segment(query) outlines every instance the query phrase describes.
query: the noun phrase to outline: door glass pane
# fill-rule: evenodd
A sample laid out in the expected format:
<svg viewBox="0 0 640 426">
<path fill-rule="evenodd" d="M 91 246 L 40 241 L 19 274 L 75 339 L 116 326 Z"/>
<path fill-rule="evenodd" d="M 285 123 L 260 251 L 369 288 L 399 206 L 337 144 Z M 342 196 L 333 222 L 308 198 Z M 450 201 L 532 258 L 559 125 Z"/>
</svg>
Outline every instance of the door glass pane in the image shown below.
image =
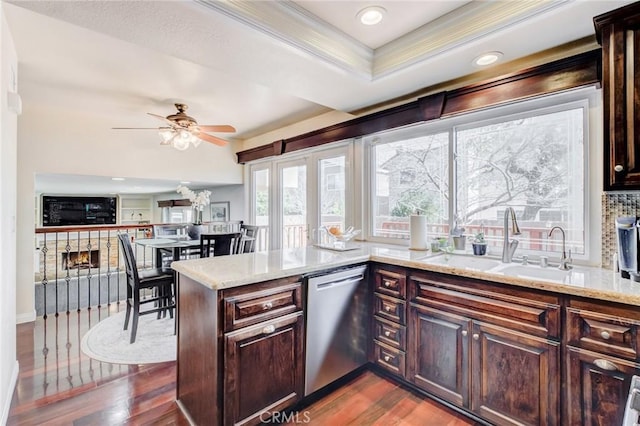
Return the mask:
<svg viewBox="0 0 640 426">
<path fill-rule="evenodd" d="M 254 195 L 253 206 L 254 210 L 252 213 L 254 220 L 253 224 L 265 227 L 260 230 L 261 234 L 258 240 L 259 246 L 256 247 L 256 251 L 269 250 L 269 224 L 270 190 L 270 184 L 269 169 L 253 170 L 253 182 L 252 186 L 254 190 L 253 197 Z"/>
<path fill-rule="evenodd" d="M 322 159 L 319 161 L 320 187 L 319 201 L 320 211 L 320 226 L 336 226 L 343 230 L 346 228 L 345 219 L 346 204 L 345 195 L 345 156 L 333 157 L 335 158 Z"/>
<path fill-rule="evenodd" d="M 448 162 L 449 132 L 407 137 L 397 141 L 375 144 L 372 149 L 375 178 L 373 185 L 373 213 L 372 236 L 390 238 L 409 239 L 409 217 L 418 210 L 427 217 L 428 233 L 432 236 L 448 235 L 448 193 L 449 189 L 448 174 Z"/>
<path fill-rule="evenodd" d="M 503 240 L 504 216 L 506 207 L 511 206 L 515 210 L 522 235 L 516 238 L 521 241 L 518 250 L 547 251 L 561 251 L 559 234 L 550 239 L 547 235 L 552 226 L 560 226 L 567 231 L 567 249 L 572 249 L 573 253 L 583 254 L 585 249 L 584 226 L 584 112 L 581 107 L 552 113 L 536 113 L 517 119 L 469 128 L 457 132 L 457 214 L 470 234 L 477 232 L 483 227 L 489 243 L 499 251 Z"/>
<path fill-rule="evenodd" d="M 307 234 L 307 169 L 306 165 L 298 165 L 294 166 L 281 168 L 281 178 L 282 210 L 281 214 L 282 220 L 282 248 L 302 247 L 306 246 Z"/>
</svg>

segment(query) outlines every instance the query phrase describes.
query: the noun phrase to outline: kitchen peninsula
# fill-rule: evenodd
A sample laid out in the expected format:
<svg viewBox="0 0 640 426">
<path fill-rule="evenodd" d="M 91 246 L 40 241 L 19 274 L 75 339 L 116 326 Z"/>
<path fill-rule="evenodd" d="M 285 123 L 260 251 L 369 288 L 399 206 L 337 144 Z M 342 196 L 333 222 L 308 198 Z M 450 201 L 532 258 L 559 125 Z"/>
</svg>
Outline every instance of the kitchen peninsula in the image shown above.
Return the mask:
<svg viewBox="0 0 640 426">
<path fill-rule="evenodd" d="M 454 255 L 440 255 L 363 242 L 359 249 L 341 252 L 309 247 L 176 262 L 172 265 L 179 275 L 178 320 L 178 403 L 195 424 L 209 424 L 213 418 L 219 424 L 257 424 L 268 414 L 289 408 L 304 398 L 306 310 L 306 277 L 358 265 L 368 264 L 366 284 L 370 310 L 361 328 L 367 335 L 366 353 L 371 367 L 478 419 L 497 424 L 590 424 L 593 415 L 619 425 L 632 374 L 639 374 L 638 331 L 640 324 L 640 284 L 622 278 L 608 269 L 577 267 L 570 271 L 502 263 L 491 258 Z"/>
</svg>

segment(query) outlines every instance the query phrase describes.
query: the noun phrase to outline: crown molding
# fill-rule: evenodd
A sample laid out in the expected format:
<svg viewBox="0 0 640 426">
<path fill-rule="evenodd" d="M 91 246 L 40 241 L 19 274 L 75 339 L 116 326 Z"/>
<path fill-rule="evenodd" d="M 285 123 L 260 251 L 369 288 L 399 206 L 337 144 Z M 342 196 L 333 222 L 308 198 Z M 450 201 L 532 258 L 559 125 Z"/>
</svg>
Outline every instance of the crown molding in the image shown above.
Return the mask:
<svg viewBox="0 0 640 426">
<path fill-rule="evenodd" d="M 362 78 L 370 80 L 373 60 L 373 50 L 304 9 L 290 1 L 259 1 L 227 0 L 223 1 L 209 0 L 195 0 L 200 4 L 245 24 L 252 28 L 325 61 Z"/>
<path fill-rule="evenodd" d="M 232 18 L 256 30 L 360 77 L 370 81 L 398 72 L 449 50 L 507 28 L 525 20 L 550 11 L 566 4 L 572 0 L 524 0 L 503 2 L 473 1 L 374 50 L 368 47 L 291 1 L 195 0 L 199 4 Z"/>
<path fill-rule="evenodd" d="M 568 0 L 529 0 L 509 2 L 494 2 L 476 1 L 468 3 L 375 50 L 372 72 L 373 79 L 378 78 L 394 73 L 447 51 L 491 34 L 505 29 L 522 21 L 547 12 L 568 3 Z"/>
</svg>

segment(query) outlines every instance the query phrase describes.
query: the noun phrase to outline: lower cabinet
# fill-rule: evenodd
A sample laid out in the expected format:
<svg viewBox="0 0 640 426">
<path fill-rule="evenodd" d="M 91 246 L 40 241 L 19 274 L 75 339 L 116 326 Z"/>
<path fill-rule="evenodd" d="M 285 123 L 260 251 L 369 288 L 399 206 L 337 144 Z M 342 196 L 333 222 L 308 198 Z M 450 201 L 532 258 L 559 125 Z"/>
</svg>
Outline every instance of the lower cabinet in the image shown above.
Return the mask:
<svg viewBox="0 0 640 426">
<path fill-rule="evenodd" d="M 409 313 L 408 374 L 408 379 L 419 387 L 459 406 L 468 408 L 470 397 L 470 363 L 468 334 L 471 327 L 470 319 L 425 306 L 412 305 Z"/>
<path fill-rule="evenodd" d="M 559 417 L 559 365 L 560 343 L 511 331 L 502 327 L 477 322 L 468 318 L 425 306 L 413 305 L 410 310 L 409 380 L 421 388 L 454 404 L 468 409 L 497 424 L 513 424 L 550 425 L 557 424 Z"/>
<path fill-rule="evenodd" d="M 560 425 L 560 343 L 550 340 L 517 332 L 498 326 L 474 322 L 471 335 L 471 396 L 471 410 L 486 419 L 497 424 L 520 425 Z"/>
<path fill-rule="evenodd" d="M 566 351 L 567 355 L 567 386 L 570 391 L 567 395 L 567 425 L 596 425 L 601 426 L 622 425 L 625 405 L 629 391 L 632 376 L 640 374 L 640 364 L 590 351 L 569 346 Z"/>
<path fill-rule="evenodd" d="M 302 398 L 304 390 L 304 323 L 302 311 L 227 333 L 224 338 L 224 383 L 223 387 L 224 425 L 253 425 L 269 419 L 271 414 L 291 406 Z"/>
<path fill-rule="evenodd" d="M 409 275 L 409 292 L 407 367 L 406 379 L 428 392 L 476 414 L 492 423 L 502 425 L 560 425 L 561 343 L 559 337 L 559 318 L 560 306 L 558 300 L 511 290 L 474 280 L 421 272 Z"/>
</svg>

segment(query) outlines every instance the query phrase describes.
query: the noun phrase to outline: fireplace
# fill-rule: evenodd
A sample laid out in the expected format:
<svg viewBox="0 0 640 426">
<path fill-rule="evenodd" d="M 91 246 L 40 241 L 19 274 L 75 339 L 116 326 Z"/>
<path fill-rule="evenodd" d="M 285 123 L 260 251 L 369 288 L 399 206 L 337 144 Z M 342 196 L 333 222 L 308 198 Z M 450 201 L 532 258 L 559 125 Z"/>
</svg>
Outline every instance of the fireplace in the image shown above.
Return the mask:
<svg viewBox="0 0 640 426">
<path fill-rule="evenodd" d="M 62 252 L 61 255 L 62 270 L 73 269 L 82 269 L 95 268 L 99 267 L 100 249 L 92 250 Z"/>
</svg>

